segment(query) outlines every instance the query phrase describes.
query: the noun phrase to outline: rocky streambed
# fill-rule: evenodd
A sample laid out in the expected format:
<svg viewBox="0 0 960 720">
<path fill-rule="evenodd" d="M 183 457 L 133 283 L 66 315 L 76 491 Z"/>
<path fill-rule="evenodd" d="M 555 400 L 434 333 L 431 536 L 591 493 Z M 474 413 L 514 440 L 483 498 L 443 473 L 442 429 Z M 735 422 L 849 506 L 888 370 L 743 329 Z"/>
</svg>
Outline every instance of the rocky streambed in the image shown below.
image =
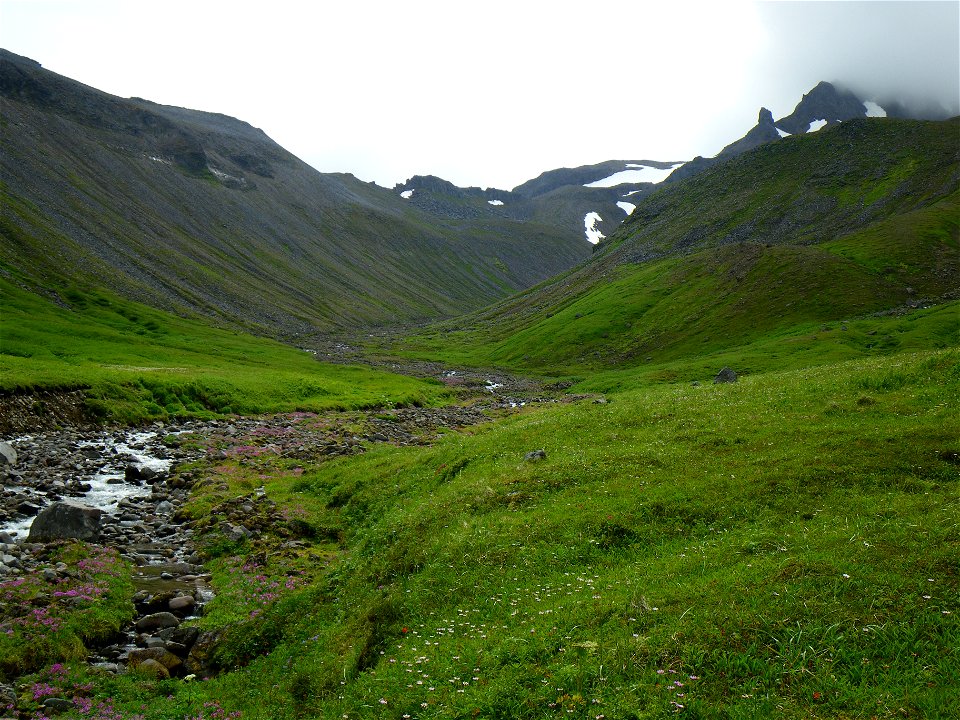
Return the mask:
<svg viewBox="0 0 960 720">
<path fill-rule="evenodd" d="M 363 452 L 374 443 L 405 445 L 428 444 L 445 432 L 488 421 L 493 413 L 514 411 L 524 400 L 497 395 L 489 382 L 480 402 L 442 408 L 408 408 L 332 414 L 292 413 L 265 417 L 155 425 L 147 428 L 77 429 L 48 430 L 7 437 L 0 449 L 0 583 L 26 578 L 49 584 L 51 589 L 70 580 L 74 570 L 56 561 L 50 541 L 58 537 L 77 537 L 114 549 L 133 566 L 135 619 L 120 634 L 90 648 L 89 662 L 111 672 L 122 672 L 128 665 L 159 677 L 209 674 L 209 660 L 218 638 L 215 633 L 203 633 L 185 621 L 198 616 L 213 595 L 201 558 L 194 550 L 193 526 L 181 512 L 194 482 L 217 483 L 216 467 L 227 460 L 251 465 L 277 457 L 318 463 L 329 457 Z M 262 489 L 224 501 L 215 511 L 222 520 L 217 529 L 230 540 L 256 539 L 264 528 L 288 524 Z M 36 530 L 45 524 L 60 529 L 71 523 L 64 520 L 76 503 L 93 509 L 78 512 L 95 516 L 93 534 L 85 535 L 82 527 L 51 537 Z M 295 533 L 286 535 L 285 550 L 301 544 Z M 182 464 L 194 461 L 201 470 L 182 471 Z"/>
<path fill-rule="evenodd" d="M 51 541 L 75 538 L 117 550 L 133 567 L 135 620 L 123 632 L 90 649 L 89 663 L 117 673 L 126 665 L 146 665 L 145 670 L 166 678 L 185 664 L 199 634 L 196 629 L 179 628 L 183 621 L 198 614 L 212 595 L 207 576 L 192 551 L 190 529 L 176 519 L 176 513 L 188 497 L 187 483 L 171 472 L 177 464 L 204 456 L 203 450 L 178 446 L 169 441 L 182 433 L 202 431 L 201 424 L 130 429 L 44 431 L 8 439 L 0 472 L 0 578 L 13 588 L 17 582 L 36 582 L 41 590 L 30 597 L 30 605 L 44 614 L 68 600 L 84 598 L 88 591 L 73 589 L 78 570 L 56 560 Z"/>
</svg>

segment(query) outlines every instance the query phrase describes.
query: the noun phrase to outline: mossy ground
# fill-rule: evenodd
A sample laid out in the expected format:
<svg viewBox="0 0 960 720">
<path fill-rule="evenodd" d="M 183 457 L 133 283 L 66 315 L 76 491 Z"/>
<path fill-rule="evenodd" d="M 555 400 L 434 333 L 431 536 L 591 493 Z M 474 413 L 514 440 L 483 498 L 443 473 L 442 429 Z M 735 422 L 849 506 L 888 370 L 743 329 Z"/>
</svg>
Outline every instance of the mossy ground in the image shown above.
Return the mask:
<svg viewBox="0 0 960 720">
<path fill-rule="evenodd" d="M 262 544 L 224 548 L 215 579 L 222 598 L 241 594 L 250 602 L 213 605 L 203 624 L 230 628 L 222 653 L 237 669 L 205 683 L 145 683 L 129 677 L 102 682 L 116 706 L 154 718 L 183 718 L 213 699 L 245 718 L 557 717 L 652 718 L 673 715 L 726 718 L 895 717 L 950 718 L 960 713 L 960 575 L 958 467 L 960 356 L 948 350 L 907 353 L 749 377 L 733 385 L 668 385 L 610 395 L 602 405 L 588 400 L 533 408 L 423 448 L 375 448 L 362 455 L 291 469 L 287 460 L 258 457 L 258 465 L 219 466 L 231 494 L 244 494 L 260 483 L 280 508 L 312 525 L 338 528 L 338 536 L 318 535 L 297 552 L 281 552 L 267 534 Z M 252 586 L 280 589 L 267 603 L 253 601 Z M 524 461 L 524 452 L 542 447 L 547 456 L 538 462 Z"/>
<path fill-rule="evenodd" d="M 277 342 L 234 331 L 215 328 L 199 320 L 184 318 L 121 299 L 105 290 L 72 289 L 64 292 L 59 304 L 0 279 L 3 303 L 0 337 L 0 392 L 28 392 L 35 389 L 84 389 L 88 414 L 102 421 L 133 423 L 177 417 L 211 417 L 218 414 L 306 411 L 436 403 L 446 396 L 442 385 L 365 368 L 321 363 L 311 354 Z"/>
</svg>

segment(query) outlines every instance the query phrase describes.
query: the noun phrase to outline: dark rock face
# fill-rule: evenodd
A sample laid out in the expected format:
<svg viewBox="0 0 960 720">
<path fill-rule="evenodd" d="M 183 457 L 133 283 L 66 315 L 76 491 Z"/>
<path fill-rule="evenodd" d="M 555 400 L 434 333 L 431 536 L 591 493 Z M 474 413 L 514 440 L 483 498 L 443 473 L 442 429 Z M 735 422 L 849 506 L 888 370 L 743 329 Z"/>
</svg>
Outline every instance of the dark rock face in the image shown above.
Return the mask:
<svg viewBox="0 0 960 720">
<path fill-rule="evenodd" d="M 866 109 L 862 101 L 849 91 L 839 90 L 829 82 L 821 82 L 804 96 L 791 114 L 783 118 L 776 123 L 781 129 L 792 134 L 802 134 L 807 132 L 810 124 L 816 120 L 826 120 L 829 125 L 846 120 L 866 117 Z"/>
<path fill-rule="evenodd" d="M 692 176 L 722 161 L 727 160 L 772 141 L 781 139 L 777 128 L 792 135 L 807 133 L 811 123 L 817 120 L 826 120 L 829 125 L 866 116 L 866 109 L 862 101 L 849 91 L 840 90 L 828 82 L 821 82 L 804 96 L 790 115 L 775 122 L 770 111 L 764 107 L 760 109 L 757 125 L 743 137 L 727 146 L 714 158 L 698 157 L 672 173 L 666 182 L 675 182 Z"/>
<path fill-rule="evenodd" d="M 778 140 L 780 136 L 776 129 L 772 114 L 767 108 L 761 108 L 759 112 L 758 124 L 753 128 L 741 139 L 725 147 L 717 157 L 721 159 L 735 156 L 771 141 Z"/>
<path fill-rule="evenodd" d="M 736 373 L 730 367 L 724 367 L 714 378 L 714 384 L 725 383 L 736 383 L 738 378 Z"/>
<path fill-rule="evenodd" d="M 83 505 L 66 502 L 55 502 L 40 512 L 32 523 L 28 538 L 29 542 L 46 542 L 63 539 L 76 539 L 93 543 L 99 539 L 101 510 Z"/>
</svg>

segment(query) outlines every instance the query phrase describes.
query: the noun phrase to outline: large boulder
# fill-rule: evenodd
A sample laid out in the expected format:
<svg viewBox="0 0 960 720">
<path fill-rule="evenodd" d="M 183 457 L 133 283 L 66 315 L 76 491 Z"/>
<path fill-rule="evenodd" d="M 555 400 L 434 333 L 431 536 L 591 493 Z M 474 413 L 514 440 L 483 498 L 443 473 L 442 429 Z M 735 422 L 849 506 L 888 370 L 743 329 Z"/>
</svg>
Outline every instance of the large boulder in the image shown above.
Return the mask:
<svg viewBox="0 0 960 720">
<path fill-rule="evenodd" d="M 714 377 L 714 384 L 727 383 L 735 383 L 738 379 L 736 372 L 729 367 L 725 367 Z"/>
<path fill-rule="evenodd" d="M 167 676 L 176 672 L 182 665 L 182 660 L 178 657 L 164 648 L 158 647 L 135 649 L 130 651 L 128 658 L 128 667 L 132 669 L 139 668 L 146 669 L 150 667 L 149 663 L 155 662 L 162 666 L 167 672 Z M 142 667 L 147 664 L 147 668 Z"/>
<path fill-rule="evenodd" d="M 159 612 L 140 618 L 136 624 L 136 630 L 140 633 L 152 633 L 165 628 L 173 628 L 180 625 L 180 620 L 170 612 Z"/>
<path fill-rule="evenodd" d="M 28 537 L 28 542 L 47 542 L 64 539 L 76 539 L 93 543 L 99 539 L 102 510 L 84 505 L 68 502 L 54 502 L 39 513 L 32 523 Z"/>
<path fill-rule="evenodd" d="M 160 680 L 170 679 L 170 671 L 161 663 L 151 658 L 147 658 L 132 668 L 140 675 Z"/>
<path fill-rule="evenodd" d="M 184 665 L 185 671 L 206 678 L 214 676 L 222 669 L 216 657 L 216 651 L 223 640 L 226 630 L 222 628 L 220 629 L 201 632 L 193 644 Z"/>
</svg>

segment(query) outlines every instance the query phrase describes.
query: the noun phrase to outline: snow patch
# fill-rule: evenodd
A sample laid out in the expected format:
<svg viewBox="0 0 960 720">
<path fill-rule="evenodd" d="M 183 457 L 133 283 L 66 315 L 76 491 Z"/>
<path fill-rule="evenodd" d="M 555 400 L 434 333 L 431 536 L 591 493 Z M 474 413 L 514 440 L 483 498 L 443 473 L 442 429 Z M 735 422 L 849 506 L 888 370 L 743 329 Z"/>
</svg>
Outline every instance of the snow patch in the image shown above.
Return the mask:
<svg viewBox="0 0 960 720">
<path fill-rule="evenodd" d="M 632 214 L 636 207 L 635 204 L 623 201 L 619 201 L 615 204 L 619 207 L 628 215 Z"/>
<path fill-rule="evenodd" d="M 626 169 L 599 180 L 585 184 L 585 187 L 606 188 L 628 183 L 659 183 L 666 179 L 673 171 L 685 163 L 677 163 L 669 168 L 662 169 L 638 164 L 625 164 Z"/>
<path fill-rule="evenodd" d="M 495 206 L 503 206 L 504 202 L 500 200 L 496 199 L 492 200 L 487 200 L 488 204 Z"/>
<path fill-rule="evenodd" d="M 808 129 L 808 132 L 815 132 L 821 129 L 827 125 L 827 120 L 823 119 L 819 119 L 811 122 Z"/>
<path fill-rule="evenodd" d="M 605 237 L 595 226 L 596 223 L 602 221 L 601 216 L 596 212 L 589 212 L 584 217 L 585 234 L 587 241 L 592 244 L 596 244 Z"/>
<path fill-rule="evenodd" d="M 873 101 L 865 101 L 863 104 L 866 110 L 866 117 L 887 117 L 886 110 Z"/>
<path fill-rule="evenodd" d="M 783 138 L 791 135 L 791 133 L 789 133 L 777 127 L 775 127 L 776 130 L 780 137 Z"/>
<path fill-rule="evenodd" d="M 412 190 L 407 190 L 400 193 L 400 196 L 405 199 L 409 199 L 413 196 L 414 190 L 410 189 Z"/>
<path fill-rule="evenodd" d="M 156 162 L 167 165 L 172 165 L 172 161 L 156 156 L 148 156 L 149 159 Z"/>
</svg>

